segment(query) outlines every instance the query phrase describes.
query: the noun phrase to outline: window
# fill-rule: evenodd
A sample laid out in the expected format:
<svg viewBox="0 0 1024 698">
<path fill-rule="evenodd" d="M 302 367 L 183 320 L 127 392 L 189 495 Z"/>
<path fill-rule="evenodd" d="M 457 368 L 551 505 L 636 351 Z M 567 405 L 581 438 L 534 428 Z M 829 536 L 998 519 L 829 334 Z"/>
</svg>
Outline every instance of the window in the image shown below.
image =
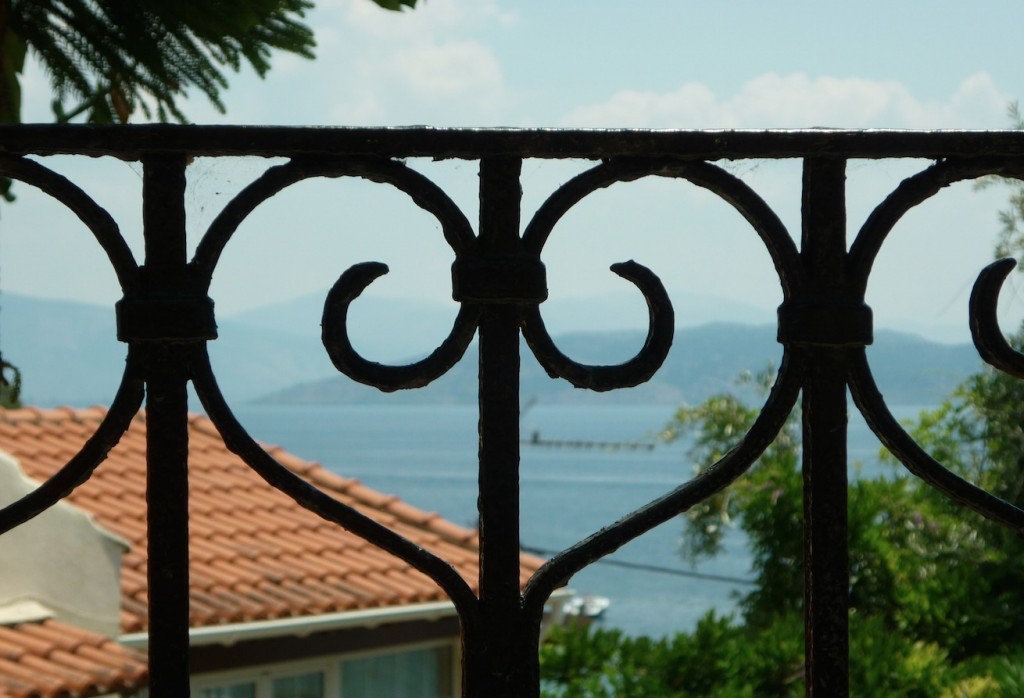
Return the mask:
<svg viewBox="0 0 1024 698">
<path fill-rule="evenodd" d="M 200 698 L 256 698 L 256 687 L 254 683 L 238 683 L 229 685 L 211 688 L 202 689 L 199 694 Z"/>
<path fill-rule="evenodd" d="M 365 654 L 329 657 L 298 663 L 263 666 L 212 676 L 194 677 L 192 695 L 201 698 L 385 698 L 455 698 L 458 688 L 456 643 L 449 641 Z"/>
<path fill-rule="evenodd" d="M 339 698 L 370 698 L 378 696 L 401 696 L 405 698 L 454 698 L 452 669 L 453 665 L 452 646 L 445 646 L 398 653 L 382 654 L 340 662 L 341 689 Z"/>
<path fill-rule="evenodd" d="M 274 679 L 272 683 L 272 698 L 324 698 L 324 676 L 322 672 L 314 672 L 305 674 Z"/>
<path fill-rule="evenodd" d="M 193 695 L 202 698 L 326 698 L 325 675 L 323 671 L 309 671 L 298 674 L 292 672 L 262 672 L 255 668 L 251 673 L 261 672 L 265 675 L 249 681 L 227 681 L 207 684 L 193 689 Z"/>
</svg>

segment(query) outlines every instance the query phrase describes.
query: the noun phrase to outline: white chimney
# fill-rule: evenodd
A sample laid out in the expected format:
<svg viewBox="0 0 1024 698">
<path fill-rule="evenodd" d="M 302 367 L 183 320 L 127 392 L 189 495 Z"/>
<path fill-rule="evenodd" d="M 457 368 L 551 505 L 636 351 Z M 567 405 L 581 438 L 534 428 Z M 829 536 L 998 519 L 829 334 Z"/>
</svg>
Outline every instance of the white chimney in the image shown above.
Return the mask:
<svg viewBox="0 0 1024 698">
<path fill-rule="evenodd" d="M 0 625 L 18 622 L 25 610 L 41 605 L 50 611 L 55 619 L 115 638 L 119 633 L 121 600 L 120 575 L 122 557 L 130 546 L 126 540 L 98 526 L 90 515 L 74 506 L 62 501 L 38 516 L 0 536 Z M 38 483 L 26 477 L 15 459 L 0 451 L 0 507 L 17 500 L 37 487 Z"/>
</svg>

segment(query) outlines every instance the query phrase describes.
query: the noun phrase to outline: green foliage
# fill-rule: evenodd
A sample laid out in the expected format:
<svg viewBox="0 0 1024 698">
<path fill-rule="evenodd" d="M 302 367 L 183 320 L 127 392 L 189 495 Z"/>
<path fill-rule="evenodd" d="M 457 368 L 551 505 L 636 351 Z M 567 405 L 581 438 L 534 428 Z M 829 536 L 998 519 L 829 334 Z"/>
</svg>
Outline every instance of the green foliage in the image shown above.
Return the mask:
<svg viewBox="0 0 1024 698">
<path fill-rule="evenodd" d="M 685 530 L 681 542 L 681 554 L 692 563 L 719 553 L 727 530 L 737 524 L 748 534 L 757 586 L 742 602 L 747 621 L 759 627 L 769 624 L 774 615 L 800 611 L 803 594 L 801 565 L 803 552 L 802 533 L 802 479 L 799 468 L 798 415 L 794 415 L 747 475 L 722 492 L 685 512 Z M 732 393 L 710 397 L 697 407 L 681 407 L 662 433 L 668 443 L 682 437 L 693 440 L 687 455 L 697 472 L 723 457 L 749 429 L 758 413 L 758 409 L 747 405 Z M 766 371 L 756 376 L 746 374 L 740 378 L 740 388 L 753 384 L 766 391 L 772 374 Z"/>
<path fill-rule="evenodd" d="M 0 407 L 5 408 L 16 408 L 21 406 L 20 396 L 22 384 L 21 373 L 17 368 L 0 358 Z"/>
<path fill-rule="evenodd" d="M 803 696 L 801 620 L 795 616 L 762 632 L 751 633 L 731 620 L 710 613 L 699 621 L 694 631 L 669 638 L 628 637 L 618 630 L 585 625 L 554 629 L 540 652 L 544 694 L 548 698 L 629 698 L 679 696 L 720 696 L 724 698 L 750 698 L 768 695 Z"/>
<path fill-rule="evenodd" d="M 403 11 L 406 7 L 410 8 L 414 8 L 417 0 L 374 0 L 378 5 L 385 9 L 393 11 Z"/>
<path fill-rule="evenodd" d="M 136 110 L 151 119 L 186 121 L 178 102 L 191 88 L 200 91 L 222 112 L 224 107 L 219 94 L 228 84 L 220 66 L 239 70 L 243 60 L 262 76 L 269 70 L 271 53 L 275 48 L 311 58 L 314 42 L 312 30 L 299 21 L 312 4 L 306 0 L 117 0 L 97 3 L 91 0 L 12 0 L 8 5 L 4 22 L 5 52 L 23 61 L 28 50 L 43 64 L 51 80 L 54 118 L 61 123 L 81 115 L 90 123 L 125 123 Z M 3 99 L 10 110 L 0 114 L 4 123 L 19 123 L 18 99 Z M 18 69 L 13 71 L 15 80 L 4 84 L 5 91 L 17 90 Z"/>
<path fill-rule="evenodd" d="M 930 598 L 912 604 L 902 618 L 908 627 L 927 633 L 936 640 L 956 649 L 954 657 L 1001 652 L 1021 647 L 1019 628 L 1024 619 L 1024 567 L 1020 563 L 1020 540 L 1014 533 L 969 514 L 947 500 L 935 496 L 927 513 L 930 534 L 920 542 L 932 564 L 927 575 L 921 575 L 912 594 Z M 1022 480 L 1024 473 L 1024 435 L 1021 428 L 1024 415 L 1024 383 L 988 368 L 968 379 L 945 404 L 935 411 L 923 413 L 910 431 L 916 440 L 952 471 L 1019 506 L 1023 503 Z"/>
<path fill-rule="evenodd" d="M 659 639 L 626 636 L 618 630 L 585 625 L 554 629 L 541 649 L 542 695 L 546 698 L 664 698 L 668 696 L 714 698 L 796 697 L 804 695 L 802 618 L 796 614 L 780 615 L 772 625 L 759 629 L 708 613 L 692 632 Z M 851 624 L 851 642 L 857 650 L 851 653 L 851 695 L 907 698 L 1019 696 L 1024 679 L 1024 667 L 1018 658 L 959 664 L 951 661 L 948 652 L 935 643 L 926 643 L 888 628 L 881 619 L 875 618 Z"/>
</svg>

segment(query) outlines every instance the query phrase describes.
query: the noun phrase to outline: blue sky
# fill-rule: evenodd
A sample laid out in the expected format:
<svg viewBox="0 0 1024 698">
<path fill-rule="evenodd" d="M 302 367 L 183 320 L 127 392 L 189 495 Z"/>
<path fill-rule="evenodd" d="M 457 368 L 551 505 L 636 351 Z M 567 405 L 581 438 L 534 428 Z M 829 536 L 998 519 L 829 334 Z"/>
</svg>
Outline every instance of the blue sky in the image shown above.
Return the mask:
<svg viewBox="0 0 1024 698">
<path fill-rule="evenodd" d="M 278 124 L 698 128 L 1004 128 L 1007 104 L 1021 93 L 1021 70 L 1016 48 L 1023 10 L 1018 3 L 859 2 L 701 3 L 674 1 L 429 0 L 401 15 L 381 11 L 368 0 L 321 0 L 308 18 L 320 44 L 316 62 L 281 55 L 265 81 L 243 71 L 223 97 L 230 111 L 223 116 L 197 97 L 185 110 L 198 123 Z M 401 197 L 358 182 L 319 182 L 304 184 L 256 213 L 229 248 L 214 285 L 214 298 L 223 314 L 323 290 L 351 263 L 377 258 L 392 265 L 392 273 L 372 287 L 375 294 L 444 300 L 451 256 L 432 222 Z M 721 203 L 678 182 L 644 182 L 614 187 L 584 203 L 560 225 L 546 255 L 553 302 L 628 290 L 606 267 L 629 257 L 653 267 L 679 294 L 703 291 L 763 310 L 769 323 L 780 294 L 768 259 L 751 232 Z M 934 336 L 945 336 L 951 324 L 966 329 L 964 311 L 969 284 L 988 257 L 1005 188 L 977 192 L 967 185 L 953 188 L 902 223 L 879 261 L 870 294 L 880 324 L 901 327 L 935 326 Z M 5 209 L 0 227 L 0 290 L 109 303 L 118 297 L 112 274 L 76 222 L 23 186 L 19 204 Z M 113 213 L 138 250 L 138 169 L 116 162 L 47 161 L 79 183 Z M 193 240 L 234 192 L 268 166 L 263 160 L 221 164 L 199 161 L 194 167 L 188 213 Z M 799 169 L 791 163 L 742 163 L 729 166 L 769 200 L 795 235 L 798 226 Z M 850 224 L 853 229 L 900 179 L 925 165 L 850 163 Z M 470 163 L 412 163 L 447 188 L 472 217 L 476 171 Z M 536 206 L 561 182 L 585 167 L 581 163 L 528 164 L 523 174 L 527 206 Z M 23 87 L 27 121 L 49 119 L 46 77 L 31 67 Z"/>
</svg>

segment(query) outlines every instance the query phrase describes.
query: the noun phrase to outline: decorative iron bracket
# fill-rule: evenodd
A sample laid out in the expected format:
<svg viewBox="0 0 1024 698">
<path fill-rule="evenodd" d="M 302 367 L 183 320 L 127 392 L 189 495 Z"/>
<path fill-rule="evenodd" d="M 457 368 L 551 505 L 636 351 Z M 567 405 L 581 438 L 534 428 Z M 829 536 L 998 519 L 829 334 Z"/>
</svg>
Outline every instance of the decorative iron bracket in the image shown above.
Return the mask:
<svg viewBox="0 0 1024 698">
<path fill-rule="evenodd" d="M 207 296 L 180 296 L 150 294 L 141 296 L 126 297 L 116 303 L 117 339 L 123 342 L 163 342 L 190 343 L 216 339 L 217 335 L 213 301 Z"/>
<path fill-rule="evenodd" d="M 778 328 L 777 337 L 780 344 L 800 346 L 861 347 L 873 344 L 873 318 L 871 308 L 860 300 L 844 296 L 818 296 L 808 300 L 799 299 L 783 303 L 778 309 Z"/>
<path fill-rule="evenodd" d="M 452 266 L 452 297 L 456 302 L 514 304 L 537 304 L 546 300 L 548 295 L 545 265 L 537 258 L 511 256 L 499 257 L 482 256 L 457 259 Z"/>
</svg>

